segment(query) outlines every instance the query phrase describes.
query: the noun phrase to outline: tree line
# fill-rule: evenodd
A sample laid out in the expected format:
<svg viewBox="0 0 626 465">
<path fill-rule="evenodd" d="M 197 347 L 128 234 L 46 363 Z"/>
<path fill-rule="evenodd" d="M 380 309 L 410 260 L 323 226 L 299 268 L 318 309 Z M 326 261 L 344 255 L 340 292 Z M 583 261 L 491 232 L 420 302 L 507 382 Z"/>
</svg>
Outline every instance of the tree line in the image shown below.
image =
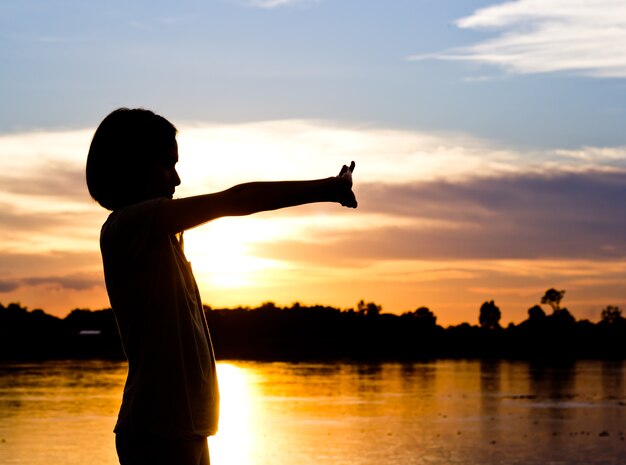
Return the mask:
<svg viewBox="0 0 626 465">
<path fill-rule="evenodd" d="M 396 360 L 418 360 L 440 358 L 493 358 L 555 360 L 588 358 L 609 359 L 626 359 L 626 346 L 622 342 L 626 334 L 626 320 L 618 306 L 607 306 L 600 312 L 600 321 L 576 320 L 567 308 L 560 306 L 566 291 L 550 288 L 540 300 L 540 304 L 529 307 L 527 320 L 501 327 L 501 311 L 492 299 L 480 305 L 477 325 L 466 323 L 445 327 L 438 325 L 436 316 L 427 306 L 399 314 L 384 313 L 378 304 L 361 300 L 355 308 L 345 309 L 318 305 L 308 306 L 297 303 L 287 307 L 280 307 L 271 302 L 266 302 L 255 308 L 243 307 L 218 310 L 205 305 L 205 313 L 218 359 L 281 360 L 362 360 L 373 361 Z M 75 309 L 63 319 L 53 316 L 40 309 L 30 311 L 15 302 L 5 306 L 0 303 L 0 359 L 9 360 L 32 359 L 91 358 L 124 359 L 112 309 L 95 310 Z M 541 305 L 547 306 L 547 313 Z"/>
</svg>

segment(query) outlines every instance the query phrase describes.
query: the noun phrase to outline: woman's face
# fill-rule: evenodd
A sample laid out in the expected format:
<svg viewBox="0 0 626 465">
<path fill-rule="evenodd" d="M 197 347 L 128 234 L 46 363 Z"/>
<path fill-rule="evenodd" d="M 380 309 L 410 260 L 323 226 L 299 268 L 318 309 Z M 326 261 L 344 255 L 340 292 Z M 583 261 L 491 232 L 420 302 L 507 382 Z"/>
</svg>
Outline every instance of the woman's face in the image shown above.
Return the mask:
<svg viewBox="0 0 626 465">
<path fill-rule="evenodd" d="M 147 181 L 149 193 L 151 198 L 166 197 L 172 199 L 175 192 L 176 187 L 182 183 L 176 169 L 176 165 L 178 161 L 178 148 L 175 140 L 173 145 L 164 158 L 160 159 L 149 172 L 149 178 Z"/>
</svg>

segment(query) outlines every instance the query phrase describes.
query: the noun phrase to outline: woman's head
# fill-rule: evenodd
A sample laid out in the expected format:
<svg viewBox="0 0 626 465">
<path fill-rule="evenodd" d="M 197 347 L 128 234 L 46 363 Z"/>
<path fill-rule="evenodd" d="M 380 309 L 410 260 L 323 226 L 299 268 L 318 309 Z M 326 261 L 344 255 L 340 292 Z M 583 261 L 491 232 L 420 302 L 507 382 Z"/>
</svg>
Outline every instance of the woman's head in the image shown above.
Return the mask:
<svg viewBox="0 0 626 465">
<path fill-rule="evenodd" d="M 167 170 L 177 178 L 169 182 L 177 184 L 181 183 L 173 167 L 177 159 L 176 128 L 164 118 L 148 110 L 120 108 L 114 111 L 103 120 L 97 129 L 92 140 L 87 160 L 86 171 L 87 186 L 92 197 L 101 205 L 111 211 L 144 200 L 169 194 L 158 187 L 163 169 Z"/>
</svg>

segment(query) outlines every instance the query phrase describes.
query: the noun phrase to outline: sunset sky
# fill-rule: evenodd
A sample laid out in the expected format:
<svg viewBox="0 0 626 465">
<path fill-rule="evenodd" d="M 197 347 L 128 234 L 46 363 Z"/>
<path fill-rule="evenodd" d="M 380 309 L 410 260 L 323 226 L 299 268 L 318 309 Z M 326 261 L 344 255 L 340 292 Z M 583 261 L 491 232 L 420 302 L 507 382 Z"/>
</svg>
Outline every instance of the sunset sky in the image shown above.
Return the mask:
<svg viewBox="0 0 626 465">
<path fill-rule="evenodd" d="M 214 307 L 258 304 L 267 301 L 353 307 L 360 298 L 380 304 L 385 312 L 400 313 L 428 305 L 442 325 L 476 321 L 481 303 L 493 299 L 503 312 L 503 323 L 522 321 L 548 288 L 566 289 L 564 304 L 578 318 L 597 320 L 605 305 L 626 306 L 626 4 L 621 0 L 383 0 L 258 0 L 134 1 L 6 0 L 0 6 L 0 303 L 16 302 L 62 316 L 75 308 L 107 308 L 98 244 L 99 230 L 108 213 L 89 198 L 84 181 L 84 164 L 91 137 L 100 120 L 119 106 L 152 108 L 179 128 L 181 196 L 221 190 L 243 181 L 320 178 L 337 174 L 342 164 L 355 160 L 354 182 L 360 208 L 351 211 L 336 205 L 314 205 L 242 218 L 221 219 L 186 233 L 185 242 L 205 303 Z"/>
</svg>

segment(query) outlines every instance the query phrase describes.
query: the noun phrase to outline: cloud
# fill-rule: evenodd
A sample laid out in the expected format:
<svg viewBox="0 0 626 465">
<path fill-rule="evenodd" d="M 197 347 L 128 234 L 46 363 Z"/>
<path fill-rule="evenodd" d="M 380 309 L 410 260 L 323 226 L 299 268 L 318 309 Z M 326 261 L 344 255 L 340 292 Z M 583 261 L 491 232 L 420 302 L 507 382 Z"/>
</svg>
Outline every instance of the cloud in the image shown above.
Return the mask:
<svg viewBox="0 0 626 465">
<path fill-rule="evenodd" d="M 582 259 L 609 260 L 626 258 L 626 218 L 622 213 L 626 197 L 626 172 L 580 172 L 582 173 L 526 174 L 479 178 L 456 182 L 440 181 L 396 185 L 379 183 L 360 186 L 360 214 L 370 228 L 322 232 L 315 230 L 311 236 L 300 239 L 259 246 L 256 252 L 265 257 L 321 263 L 336 263 L 359 260 L 370 262 L 381 260 L 423 260 Z M 376 215 L 385 215 L 396 219 L 397 225 L 377 224 Z"/>
<path fill-rule="evenodd" d="M 183 196 L 219 190 L 244 181 L 327 177 L 335 173 L 343 163 L 356 159 L 355 188 L 361 204 L 357 216 L 326 206 L 313 206 L 253 218 L 248 226 L 258 232 L 268 224 L 264 243 L 292 237 L 309 237 L 307 232 L 316 231 L 328 238 L 351 231 L 367 232 L 373 242 L 378 230 L 396 241 L 391 248 L 382 241 L 370 244 L 362 250 L 377 248 L 390 256 L 451 256 L 456 247 L 447 244 L 479 233 L 460 254 L 464 257 L 540 256 L 548 252 L 531 230 L 524 234 L 535 246 L 495 246 L 501 238 L 522 238 L 521 233 L 531 223 L 547 237 L 556 237 L 559 226 L 578 233 L 580 238 L 566 249 L 566 240 L 554 249 L 560 254 L 604 256 L 616 247 L 615 253 L 621 253 L 621 242 L 614 240 L 614 226 L 604 220 L 620 217 L 612 199 L 623 199 L 621 187 L 626 166 L 626 147 L 583 147 L 573 150 L 520 151 L 461 134 L 428 133 L 363 126 L 352 126 L 320 121 L 288 120 L 226 125 L 199 123 L 179 123 L 180 169 L 183 184 L 178 195 Z M 84 181 L 84 163 L 91 130 L 63 132 L 15 134 L 0 137 L 0 174 L 0 236 L 5 250 L 48 253 L 52 250 L 97 251 L 97 234 L 108 213 L 89 199 Z M 596 229 L 593 235 L 584 229 L 584 218 L 594 219 Z M 601 243 L 601 233 L 606 235 L 602 246 L 585 246 L 592 236 Z M 418 246 L 422 240 L 433 244 L 427 251 Z M 517 226 L 512 233 L 507 223 Z M 240 246 L 255 239 L 250 236 Z"/>
<path fill-rule="evenodd" d="M 33 286 L 46 286 L 59 289 L 82 290 L 87 290 L 96 287 L 101 287 L 105 285 L 101 275 L 70 275 L 68 276 L 56 276 L 34 277 L 23 278 L 21 281 L 22 285 Z"/>
<path fill-rule="evenodd" d="M 35 277 L 22 278 L 17 280 L 13 279 L 0 279 L 0 293 L 12 292 L 21 287 L 25 287 L 44 286 L 49 288 L 53 288 L 57 290 L 75 290 L 80 291 L 89 290 L 98 287 L 102 287 L 104 284 L 102 277 L 93 277 L 77 275 L 71 276 L 57 276 Z"/>
<path fill-rule="evenodd" d="M 3 191 L 14 194 L 31 196 L 58 197 L 85 201 L 89 196 L 86 189 L 84 167 L 78 167 L 64 161 L 45 163 L 26 173 L 20 173 L 6 172 L 0 173 L 0 183 Z"/>
<path fill-rule="evenodd" d="M 33 132 L 0 135 L 0 193 L 1 199 L 24 197 L 39 197 L 47 204 L 59 204 L 59 201 L 85 203 L 90 199 L 86 188 L 84 171 L 87 152 L 93 132 L 89 130 L 67 131 Z M 50 202 L 50 197 L 54 197 L 54 202 Z M 29 199 L 30 204 L 37 199 Z"/>
<path fill-rule="evenodd" d="M 495 37 L 466 47 L 462 47 L 435 54 L 410 56 L 409 60 L 434 59 L 476 62 L 500 67 L 513 74 L 527 74 L 565 72 L 600 78 L 626 78 L 626 3 L 620 0 L 599 0 L 584 2 L 568 0 L 520 0 L 507 2 L 480 9 L 456 22 L 457 26 L 464 29 L 484 30 L 498 33 Z"/>
<path fill-rule="evenodd" d="M 534 218 L 544 224 L 559 223 L 570 220 L 583 219 L 599 224 L 609 221 L 619 221 L 619 213 L 626 199 L 626 171 L 617 172 L 587 171 L 586 172 L 522 173 L 515 175 L 479 177 L 456 182 L 438 181 L 398 185 L 376 184 L 363 186 L 361 198 L 364 208 L 371 211 L 418 218 L 441 219 L 465 222 L 492 221 L 499 215 L 515 217 L 521 221 Z"/>
<path fill-rule="evenodd" d="M 83 291 L 104 286 L 103 272 L 93 268 L 94 260 L 100 259 L 93 254 L 67 253 L 55 253 L 47 255 L 23 254 L 0 253 L 0 257 L 4 265 L 0 271 L 0 293 L 12 292 L 20 288 L 45 287 L 49 289 Z M 85 265 L 93 271 L 75 271 L 78 269 L 85 268 Z M 27 275 L 36 270 L 44 275 Z M 63 273 L 65 271 L 71 271 L 66 274 L 44 274 L 59 272 Z"/>
<path fill-rule="evenodd" d="M 356 160 L 355 182 L 358 191 L 362 182 L 401 183 L 435 180 L 453 181 L 488 176 L 499 176 L 524 172 L 576 172 L 594 170 L 626 170 L 626 147 L 582 147 L 576 150 L 518 150 L 459 133 L 409 131 L 367 126 L 353 126 L 326 121 L 296 120 L 281 120 L 228 125 L 180 124 L 179 149 L 180 155 L 179 172 L 183 181 L 180 191 L 181 195 L 203 194 L 208 189 L 223 189 L 237 183 L 253 180 L 269 180 L 325 177 L 337 173 L 341 164 Z"/>
<path fill-rule="evenodd" d="M 0 293 L 10 292 L 15 290 L 19 288 L 20 286 L 20 282 L 15 280 L 8 280 L 0 279 Z"/>
<path fill-rule="evenodd" d="M 4 250 L 0 250 L 0 279 L 4 279 L 4 282 L 13 281 L 19 281 L 28 276 L 67 275 L 74 275 L 78 272 L 88 272 L 83 270 L 90 270 L 89 273 L 101 269 L 101 259 L 98 249 L 90 251 L 70 251 L 54 250 L 42 253 L 21 253 Z"/>
<path fill-rule="evenodd" d="M 33 211 L 18 208 L 0 201 L 0 222 L 2 226 L 0 230 L 0 257 L 3 251 L 11 250 L 32 253 L 48 253 L 52 250 L 81 251 L 86 247 L 97 251 L 99 230 L 105 216 L 94 209 L 79 210 Z M 4 262 L 0 267 L 0 271 L 10 264 Z"/>
</svg>

